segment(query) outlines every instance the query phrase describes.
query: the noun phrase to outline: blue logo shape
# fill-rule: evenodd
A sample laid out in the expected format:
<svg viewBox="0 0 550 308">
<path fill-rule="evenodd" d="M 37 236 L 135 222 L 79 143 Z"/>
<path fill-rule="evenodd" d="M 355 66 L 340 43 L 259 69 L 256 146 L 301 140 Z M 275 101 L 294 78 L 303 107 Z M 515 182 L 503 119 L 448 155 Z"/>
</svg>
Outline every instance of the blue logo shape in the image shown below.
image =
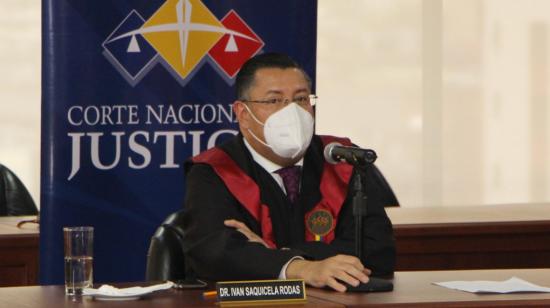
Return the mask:
<svg viewBox="0 0 550 308">
<path fill-rule="evenodd" d="M 139 34 L 119 39 L 112 39 L 139 28 L 146 22 L 134 9 L 129 14 L 115 29 L 107 38 L 102 45 L 104 49 L 103 54 L 131 85 L 135 86 L 146 74 L 154 65 L 158 56 L 157 51 Z"/>
</svg>

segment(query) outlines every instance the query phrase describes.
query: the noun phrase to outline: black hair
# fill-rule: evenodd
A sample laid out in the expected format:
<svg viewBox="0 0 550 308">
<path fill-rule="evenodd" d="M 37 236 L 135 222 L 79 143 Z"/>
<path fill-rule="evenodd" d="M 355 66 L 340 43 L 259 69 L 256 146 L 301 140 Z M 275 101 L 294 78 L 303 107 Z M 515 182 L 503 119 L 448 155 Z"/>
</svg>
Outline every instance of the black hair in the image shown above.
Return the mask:
<svg viewBox="0 0 550 308">
<path fill-rule="evenodd" d="M 254 81 L 255 74 L 259 69 L 268 68 L 278 68 L 282 69 L 295 68 L 299 69 L 303 74 L 311 89 L 311 80 L 303 68 L 296 62 L 286 54 L 271 52 L 254 56 L 245 62 L 242 66 L 236 77 L 236 95 L 238 100 L 248 100 L 247 93 Z"/>
</svg>

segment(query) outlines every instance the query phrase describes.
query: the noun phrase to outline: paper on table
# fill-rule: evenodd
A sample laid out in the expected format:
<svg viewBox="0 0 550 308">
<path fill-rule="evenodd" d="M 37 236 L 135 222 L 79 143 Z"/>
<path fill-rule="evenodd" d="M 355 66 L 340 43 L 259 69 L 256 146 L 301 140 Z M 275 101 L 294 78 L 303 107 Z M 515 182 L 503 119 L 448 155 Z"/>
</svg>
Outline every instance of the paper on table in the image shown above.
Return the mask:
<svg viewBox="0 0 550 308">
<path fill-rule="evenodd" d="M 434 283 L 434 284 L 452 289 L 475 293 L 502 293 L 525 292 L 550 292 L 550 288 L 539 286 L 516 277 L 513 277 L 505 281 L 460 281 L 438 282 Z"/>
<path fill-rule="evenodd" d="M 152 285 L 147 287 L 143 287 L 137 286 L 138 287 L 121 288 L 117 288 L 110 285 L 102 285 L 99 289 L 88 288 L 83 289 L 83 295 L 90 295 L 94 296 L 98 295 L 103 296 L 135 296 L 144 295 L 152 292 L 171 288 L 173 286 L 173 282 L 169 281 L 162 284 Z"/>
</svg>

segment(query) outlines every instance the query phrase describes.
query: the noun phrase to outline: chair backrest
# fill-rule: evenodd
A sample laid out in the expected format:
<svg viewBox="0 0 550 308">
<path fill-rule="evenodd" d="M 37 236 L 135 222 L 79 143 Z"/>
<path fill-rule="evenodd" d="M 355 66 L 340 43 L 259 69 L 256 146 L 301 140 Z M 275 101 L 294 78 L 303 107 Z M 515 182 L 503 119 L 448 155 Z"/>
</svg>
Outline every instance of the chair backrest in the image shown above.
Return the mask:
<svg viewBox="0 0 550 308">
<path fill-rule="evenodd" d="M 186 274 L 183 246 L 182 242 L 183 232 L 181 226 L 183 209 L 168 216 L 154 234 L 151 239 L 147 257 L 146 280 L 151 281 L 162 281 L 169 280 L 173 281 L 180 280 L 185 280 Z"/>
<path fill-rule="evenodd" d="M 27 189 L 14 173 L 4 165 L 0 164 L 0 216 L 11 216 L 34 215 L 38 214 L 37 208 Z"/>
<path fill-rule="evenodd" d="M 385 207 L 399 207 L 400 205 L 398 200 L 391 187 L 379 169 L 374 165 L 372 166 L 375 168 L 370 168 L 369 172 L 371 176 L 373 182 L 366 185 L 376 185 L 380 189 L 382 197 L 382 201 L 385 205 Z"/>
</svg>

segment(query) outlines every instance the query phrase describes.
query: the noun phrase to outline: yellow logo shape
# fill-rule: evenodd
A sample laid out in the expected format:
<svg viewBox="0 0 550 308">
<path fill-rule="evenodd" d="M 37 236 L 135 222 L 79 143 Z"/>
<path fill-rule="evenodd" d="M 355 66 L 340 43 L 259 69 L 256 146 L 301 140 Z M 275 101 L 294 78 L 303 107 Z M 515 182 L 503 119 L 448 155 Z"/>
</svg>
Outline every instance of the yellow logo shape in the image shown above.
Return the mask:
<svg viewBox="0 0 550 308">
<path fill-rule="evenodd" d="M 167 0 L 146 22 L 141 28 L 140 31 L 145 39 L 153 46 L 162 57 L 182 79 L 185 79 L 193 70 L 205 55 L 218 41 L 224 34 L 226 30 L 221 23 L 200 0 Z"/>
</svg>

